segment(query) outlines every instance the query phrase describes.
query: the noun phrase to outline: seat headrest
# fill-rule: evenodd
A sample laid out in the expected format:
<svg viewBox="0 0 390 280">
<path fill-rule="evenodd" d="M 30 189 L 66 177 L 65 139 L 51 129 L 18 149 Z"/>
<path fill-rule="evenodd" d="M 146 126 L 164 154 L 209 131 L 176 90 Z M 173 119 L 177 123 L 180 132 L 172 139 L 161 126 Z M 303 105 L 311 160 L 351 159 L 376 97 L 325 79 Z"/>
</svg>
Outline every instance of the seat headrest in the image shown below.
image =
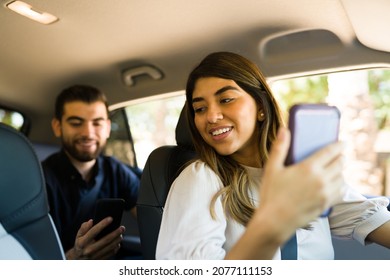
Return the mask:
<svg viewBox="0 0 390 280">
<path fill-rule="evenodd" d="M 187 104 L 186 102 L 179 117 L 175 132 L 176 136 L 176 141 L 177 145 L 186 148 L 186 149 L 195 150 L 193 143 L 189 126 L 187 118 Z"/>
<path fill-rule="evenodd" d="M 52 259 L 63 260 L 65 257 L 59 238 L 49 212 L 44 178 L 40 162 L 29 140 L 21 133 L 13 128 L 0 123 L 0 218 L 0 259 L 16 258 L 27 259 L 38 259 L 47 260 Z"/>
<path fill-rule="evenodd" d="M 34 220 L 47 214 L 45 184 L 39 161 L 28 139 L 21 133 L 10 127 L 0 123 L 0 189 L 1 193 L 0 200 L 0 222 L 10 231 L 26 223 L 27 220 Z M 37 202 L 42 200 L 46 202 Z M 41 208 L 43 204 L 45 207 Z"/>
</svg>

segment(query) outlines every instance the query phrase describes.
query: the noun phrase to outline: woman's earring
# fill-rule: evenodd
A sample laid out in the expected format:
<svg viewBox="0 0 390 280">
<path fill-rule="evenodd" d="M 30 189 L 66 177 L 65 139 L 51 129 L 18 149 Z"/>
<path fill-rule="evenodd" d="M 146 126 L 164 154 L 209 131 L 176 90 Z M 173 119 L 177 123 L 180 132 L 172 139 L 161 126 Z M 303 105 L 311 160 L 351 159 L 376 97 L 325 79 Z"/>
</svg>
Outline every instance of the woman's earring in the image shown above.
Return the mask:
<svg viewBox="0 0 390 280">
<path fill-rule="evenodd" d="M 263 112 L 262 111 L 258 113 L 258 121 L 263 121 L 265 118 L 265 116 Z"/>
</svg>

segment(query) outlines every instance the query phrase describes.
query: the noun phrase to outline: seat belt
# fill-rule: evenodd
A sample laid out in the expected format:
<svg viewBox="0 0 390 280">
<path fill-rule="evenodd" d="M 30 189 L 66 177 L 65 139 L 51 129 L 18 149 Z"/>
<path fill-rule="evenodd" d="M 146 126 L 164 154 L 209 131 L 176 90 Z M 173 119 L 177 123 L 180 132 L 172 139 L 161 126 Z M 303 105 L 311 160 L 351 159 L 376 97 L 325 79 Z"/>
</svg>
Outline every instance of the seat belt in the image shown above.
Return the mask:
<svg viewBox="0 0 390 280">
<path fill-rule="evenodd" d="M 284 260 L 297 260 L 297 241 L 296 232 L 294 232 L 293 236 L 282 246 L 281 251 L 281 259 Z"/>
</svg>

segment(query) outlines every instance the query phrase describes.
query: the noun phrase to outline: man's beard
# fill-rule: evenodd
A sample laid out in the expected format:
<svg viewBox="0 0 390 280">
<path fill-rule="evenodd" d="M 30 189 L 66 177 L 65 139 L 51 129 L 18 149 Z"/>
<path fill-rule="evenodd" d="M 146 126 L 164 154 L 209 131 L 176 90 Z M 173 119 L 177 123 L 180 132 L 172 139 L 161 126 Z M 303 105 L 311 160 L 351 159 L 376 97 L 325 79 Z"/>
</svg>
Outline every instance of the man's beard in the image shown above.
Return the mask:
<svg viewBox="0 0 390 280">
<path fill-rule="evenodd" d="M 96 143 L 96 149 L 94 152 L 84 151 L 79 151 L 76 146 L 73 142 L 67 142 L 63 139 L 62 138 L 63 147 L 66 152 L 72 157 L 77 160 L 81 162 L 88 162 L 97 158 L 100 154 L 103 148 L 98 144 L 100 143 Z"/>
</svg>

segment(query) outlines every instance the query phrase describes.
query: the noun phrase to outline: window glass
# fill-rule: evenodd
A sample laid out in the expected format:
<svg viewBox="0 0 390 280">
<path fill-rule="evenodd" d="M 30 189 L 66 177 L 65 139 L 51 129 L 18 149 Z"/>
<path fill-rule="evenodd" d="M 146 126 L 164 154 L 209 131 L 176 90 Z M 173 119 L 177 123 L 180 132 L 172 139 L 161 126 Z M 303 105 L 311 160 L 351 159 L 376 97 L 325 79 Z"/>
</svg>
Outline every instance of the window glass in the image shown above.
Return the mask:
<svg viewBox="0 0 390 280">
<path fill-rule="evenodd" d="M 0 108 L 0 122 L 3 123 L 4 123 L 20 131 L 22 130 L 24 123 L 25 125 L 25 120 L 24 116 L 20 113 L 14 110 L 6 108 Z"/>
<path fill-rule="evenodd" d="M 111 127 L 111 131 L 109 139 L 107 141 L 104 151 L 105 155 L 113 156 L 128 165 L 132 167 L 137 167 L 136 157 L 135 157 L 133 144 L 132 139 L 127 122 L 127 117 L 124 109 L 118 109 L 111 112 L 110 113 Z"/>
<path fill-rule="evenodd" d="M 277 81 L 270 84 L 274 94 L 285 113 L 294 103 L 327 103 L 338 107 L 341 113 L 340 132 L 340 140 L 346 142 L 344 175 L 347 183 L 362 193 L 369 195 L 390 195 L 390 69 L 372 69 L 334 73 L 327 75 L 315 76 Z"/>
<path fill-rule="evenodd" d="M 131 105 L 125 108 L 133 140 L 138 166 L 139 168 L 143 168 L 150 153 L 157 147 L 165 145 L 175 145 L 175 130 L 179 116 L 185 102 L 185 97 L 184 92 L 180 92 L 178 95 L 160 98 Z"/>
</svg>

